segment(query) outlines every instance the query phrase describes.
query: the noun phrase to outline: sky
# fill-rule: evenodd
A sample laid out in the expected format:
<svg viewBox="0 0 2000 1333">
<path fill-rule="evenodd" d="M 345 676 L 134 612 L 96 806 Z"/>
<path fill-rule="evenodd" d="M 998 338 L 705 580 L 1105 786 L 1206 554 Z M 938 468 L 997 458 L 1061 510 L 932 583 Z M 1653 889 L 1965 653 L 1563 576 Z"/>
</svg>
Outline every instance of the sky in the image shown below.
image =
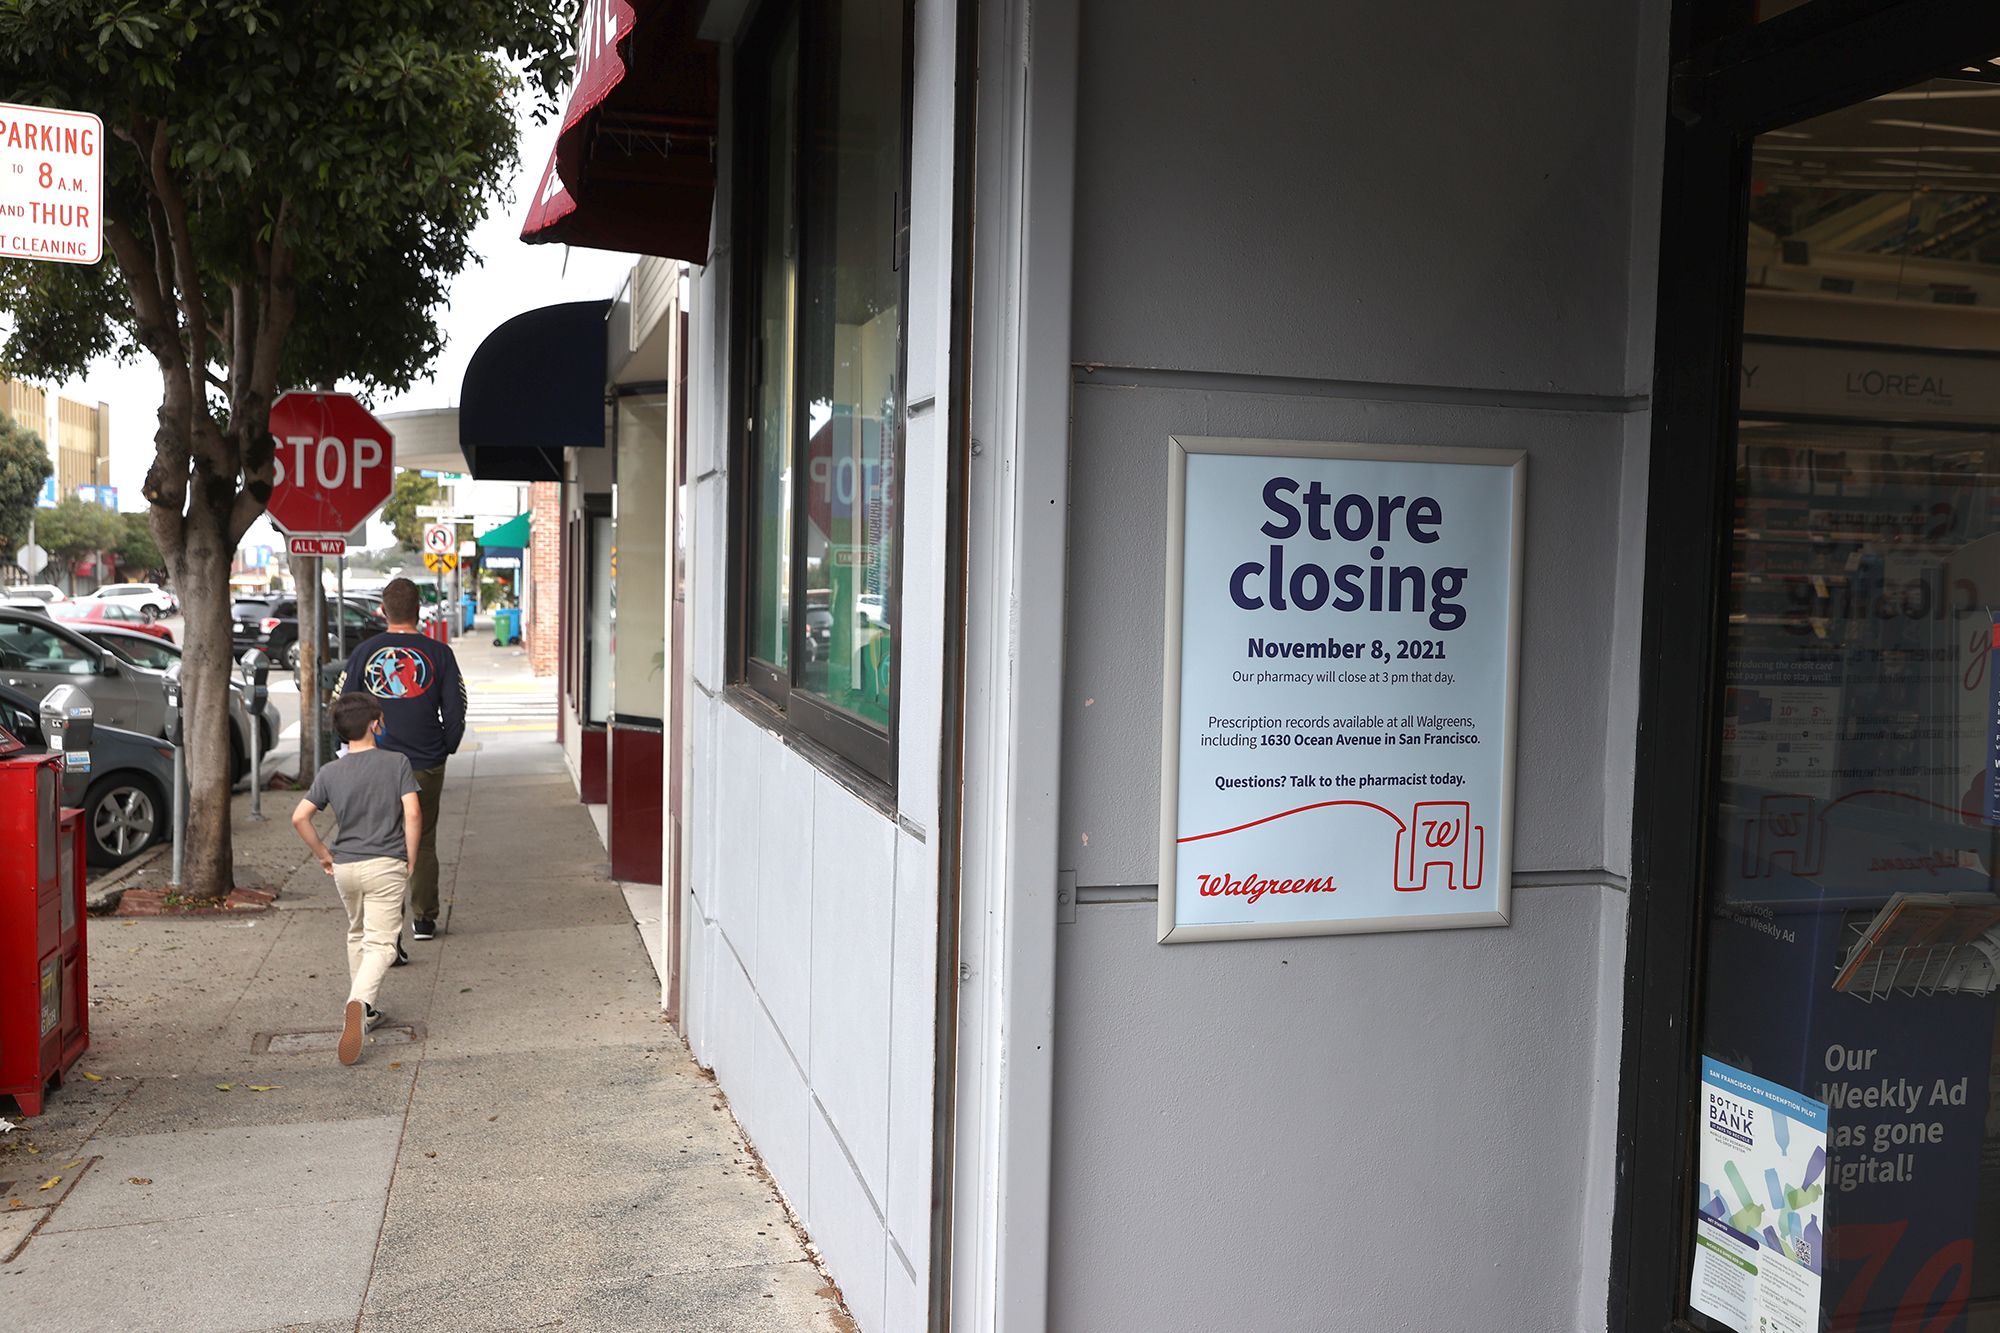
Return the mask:
<svg viewBox="0 0 2000 1333">
<path fill-rule="evenodd" d="M 377 400 L 372 406 L 381 412 L 456 406 L 466 364 L 484 337 L 510 316 L 554 302 L 613 297 L 635 261 L 635 256 L 519 241 L 521 225 L 555 140 L 558 119 L 536 126 L 524 102 L 515 116 L 521 137 L 520 155 L 510 199 L 474 231 L 472 248 L 480 261 L 458 276 L 440 321 L 446 342 L 431 376 L 405 393 Z M 151 458 L 162 384 L 157 368 L 146 358 L 121 367 L 108 358 L 95 365 L 87 377 L 58 386 L 60 395 L 85 402 L 111 405 L 111 483 L 118 488 L 120 509 L 144 510 L 140 487 Z M 245 545 L 269 544 L 275 539 L 262 519 L 245 540 Z"/>
</svg>

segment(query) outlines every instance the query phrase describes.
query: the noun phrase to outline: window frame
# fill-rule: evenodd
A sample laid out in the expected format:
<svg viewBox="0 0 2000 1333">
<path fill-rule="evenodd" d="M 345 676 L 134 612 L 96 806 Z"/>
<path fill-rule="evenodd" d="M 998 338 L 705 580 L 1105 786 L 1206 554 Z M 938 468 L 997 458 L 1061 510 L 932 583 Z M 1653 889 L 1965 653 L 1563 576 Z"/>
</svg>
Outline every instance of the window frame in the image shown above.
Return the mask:
<svg viewBox="0 0 2000 1333">
<path fill-rule="evenodd" d="M 1696 1333 L 1684 1310 L 1698 1138 L 1694 1132 L 1712 807 L 1720 755 L 1714 739 L 1724 684 L 1725 635 L 1736 477 L 1734 465 L 1752 149 L 1754 136 L 1948 71 L 1978 49 L 2000 52 L 2000 8 L 1985 0 L 1816 0 L 1765 22 L 1748 24 L 1745 0 L 1676 0 L 1672 23 L 1659 270 L 1632 853 L 1618 1122 L 1618 1188 L 1614 1212 L 1607 1327 L 1620 1333 Z"/>
<path fill-rule="evenodd" d="M 893 553 L 883 600 L 893 635 L 888 722 L 882 727 L 834 706 L 799 683 L 805 625 L 805 528 L 808 502 L 804 458 L 809 408 L 800 375 L 805 275 L 811 260 L 812 228 L 805 196 L 813 66 L 803 53 L 828 49 L 829 0 L 767 0 L 748 20 L 736 45 L 734 187 L 731 226 L 735 278 L 729 303 L 732 411 L 729 447 L 741 485 L 732 486 L 728 531 L 731 588 L 727 670 L 738 699 L 754 700 L 754 711 L 769 725 L 809 741 L 884 789 L 895 789 L 901 706 L 902 586 L 906 501 L 904 490 L 909 412 L 908 367 L 910 293 L 909 224 L 913 139 L 915 3 L 903 0 L 900 119 L 902 179 L 893 204 L 891 264 L 898 276 L 897 403 L 894 444 Z M 797 273 L 800 291 L 789 351 L 794 371 L 791 419 L 790 547 L 786 560 L 788 666 L 755 657 L 750 648 L 756 605 L 755 535 L 760 499 L 755 418 L 764 352 L 759 331 L 763 275 L 759 242 L 770 201 L 764 196 L 761 145 L 771 87 L 764 74 L 787 22 L 797 16 L 800 56 L 796 89 L 801 150 L 793 163 L 790 183 L 799 219 Z"/>
</svg>

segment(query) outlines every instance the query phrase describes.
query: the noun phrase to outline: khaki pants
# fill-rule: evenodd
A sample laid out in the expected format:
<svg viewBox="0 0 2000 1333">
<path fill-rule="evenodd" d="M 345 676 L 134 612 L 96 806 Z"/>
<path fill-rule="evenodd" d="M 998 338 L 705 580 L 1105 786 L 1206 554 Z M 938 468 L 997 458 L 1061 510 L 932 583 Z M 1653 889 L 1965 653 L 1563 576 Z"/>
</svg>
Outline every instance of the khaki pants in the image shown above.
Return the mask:
<svg viewBox="0 0 2000 1333">
<path fill-rule="evenodd" d="M 416 770 L 413 775 L 417 783 L 422 823 L 417 860 L 410 877 L 411 915 L 416 919 L 436 921 L 440 910 L 439 885 L 439 866 L 436 847 L 436 831 L 446 768 L 441 765 L 432 769 Z"/>
<path fill-rule="evenodd" d="M 334 864 L 333 876 L 348 916 L 347 952 L 351 984 L 349 998 L 374 1006 L 384 974 L 393 965 L 403 918 L 403 899 L 409 877 L 406 863 L 398 858 L 378 857 L 355 862 Z"/>
</svg>

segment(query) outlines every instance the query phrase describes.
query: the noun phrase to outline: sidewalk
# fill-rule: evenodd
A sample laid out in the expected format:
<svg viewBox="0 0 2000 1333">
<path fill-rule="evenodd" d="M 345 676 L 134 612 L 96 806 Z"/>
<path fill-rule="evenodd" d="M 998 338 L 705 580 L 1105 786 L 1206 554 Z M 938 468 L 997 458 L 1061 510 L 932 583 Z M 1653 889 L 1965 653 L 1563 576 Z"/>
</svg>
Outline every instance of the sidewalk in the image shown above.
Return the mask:
<svg viewBox="0 0 2000 1333">
<path fill-rule="evenodd" d="M 488 641 L 466 643 L 467 677 L 527 701 L 516 719 L 504 705 L 487 709 L 450 768 L 441 827 L 446 931 L 388 977 L 381 1005 L 391 1018 L 352 1069 L 337 1065 L 331 1047 L 345 988 L 343 922 L 330 880 L 298 850 L 271 912 L 232 918 L 92 920 L 93 1048 L 42 1117 L 24 1121 L 0 1098 L 0 1114 L 20 1127 L 0 1135 L 0 1306 L 9 1328 L 183 1332 L 275 1330 L 846 1330 L 852 1327 L 748 1152 L 720 1097 L 660 1015 L 659 980 L 552 738 L 513 661 Z M 279 826 L 297 797 L 273 792 L 264 804 Z M 259 872 L 277 842 L 255 831 Z"/>
</svg>

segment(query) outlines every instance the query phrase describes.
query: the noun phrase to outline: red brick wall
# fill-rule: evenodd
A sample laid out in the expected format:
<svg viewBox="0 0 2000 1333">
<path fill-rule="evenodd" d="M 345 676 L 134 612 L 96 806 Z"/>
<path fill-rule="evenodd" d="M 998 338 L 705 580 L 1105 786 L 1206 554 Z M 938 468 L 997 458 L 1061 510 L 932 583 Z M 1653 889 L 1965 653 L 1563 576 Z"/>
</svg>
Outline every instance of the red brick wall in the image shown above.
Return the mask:
<svg viewBox="0 0 2000 1333">
<path fill-rule="evenodd" d="M 531 485 L 532 538 L 527 556 L 533 597 L 525 629 L 532 673 L 538 677 L 556 674 L 561 642 L 560 612 L 562 525 L 561 486 L 554 482 L 538 482 Z"/>
</svg>

